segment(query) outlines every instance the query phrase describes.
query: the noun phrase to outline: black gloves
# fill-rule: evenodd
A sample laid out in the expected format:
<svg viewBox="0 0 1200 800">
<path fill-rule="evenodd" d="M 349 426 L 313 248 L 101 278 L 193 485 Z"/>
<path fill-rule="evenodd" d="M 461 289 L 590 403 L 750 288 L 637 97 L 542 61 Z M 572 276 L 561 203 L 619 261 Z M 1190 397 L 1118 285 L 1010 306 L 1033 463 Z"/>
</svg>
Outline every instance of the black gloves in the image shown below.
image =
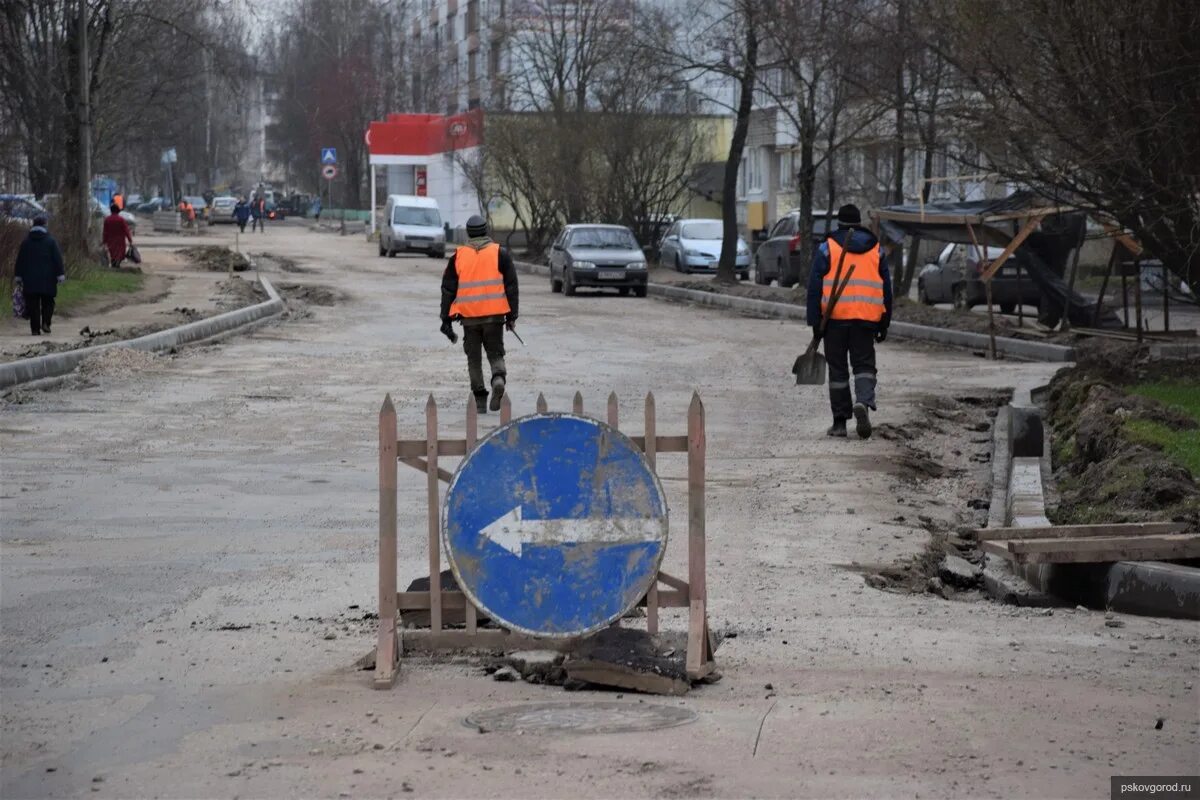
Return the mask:
<svg viewBox="0 0 1200 800">
<path fill-rule="evenodd" d="M 885 315 L 879 323 L 875 335 L 875 341 L 880 344 L 886 340 L 890 323 L 890 315 Z"/>
<path fill-rule="evenodd" d="M 453 345 L 458 342 L 458 336 L 452 327 L 451 321 L 448 319 L 443 319 L 442 323 L 440 327 L 440 332 L 448 338 Z"/>
<path fill-rule="evenodd" d="M 505 325 L 507 329 L 511 331 L 515 329 L 515 324 L 517 320 L 517 314 L 508 314 L 505 318 Z"/>
</svg>

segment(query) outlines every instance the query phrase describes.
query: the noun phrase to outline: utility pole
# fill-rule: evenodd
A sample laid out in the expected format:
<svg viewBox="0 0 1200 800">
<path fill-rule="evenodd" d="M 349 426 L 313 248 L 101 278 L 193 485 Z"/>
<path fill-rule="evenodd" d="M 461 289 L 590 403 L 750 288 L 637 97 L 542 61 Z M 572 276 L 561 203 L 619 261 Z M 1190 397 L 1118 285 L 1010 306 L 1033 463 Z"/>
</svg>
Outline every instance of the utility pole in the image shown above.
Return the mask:
<svg viewBox="0 0 1200 800">
<path fill-rule="evenodd" d="M 87 248 L 90 212 L 91 154 L 90 93 L 90 76 L 87 34 L 88 20 L 87 0 L 79 0 L 78 19 L 79 75 L 79 90 L 80 106 L 79 110 L 80 140 L 79 181 L 80 185 L 79 232 L 80 240 Z"/>
</svg>

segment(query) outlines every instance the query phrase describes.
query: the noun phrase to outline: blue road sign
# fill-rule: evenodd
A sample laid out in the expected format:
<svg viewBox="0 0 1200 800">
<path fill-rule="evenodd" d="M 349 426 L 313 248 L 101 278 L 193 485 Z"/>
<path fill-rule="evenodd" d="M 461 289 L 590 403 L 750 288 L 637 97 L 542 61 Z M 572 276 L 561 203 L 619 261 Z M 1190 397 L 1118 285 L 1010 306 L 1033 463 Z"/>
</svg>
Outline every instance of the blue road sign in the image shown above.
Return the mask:
<svg viewBox="0 0 1200 800">
<path fill-rule="evenodd" d="M 337 157 L 336 148 L 326 147 L 321 149 L 321 165 L 332 164 L 337 164 L 338 160 Z"/>
<path fill-rule="evenodd" d="M 654 581 L 667 543 L 668 510 L 660 482 L 639 448 L 622 433 L 594 419 L 565 414 L 549 414 L 520 418 L 490 433 L 463 461 L 452 479 L 443 508 L 443 544 L 460 587 L 481 610 L 506 627 L 535 636 L 554 637 L 578 636 L 595 631 L 618 619 L 640 601 Z"/>
</svg>

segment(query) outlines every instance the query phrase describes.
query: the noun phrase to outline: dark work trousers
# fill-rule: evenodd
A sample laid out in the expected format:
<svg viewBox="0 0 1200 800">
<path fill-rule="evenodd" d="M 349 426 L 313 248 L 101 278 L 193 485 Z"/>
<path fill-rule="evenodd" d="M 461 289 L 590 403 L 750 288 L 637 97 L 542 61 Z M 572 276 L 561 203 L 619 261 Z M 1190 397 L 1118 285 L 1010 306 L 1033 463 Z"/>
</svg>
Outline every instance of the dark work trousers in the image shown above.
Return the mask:
<svg viewBox="0 0 1200 800">
<path fill-rule="evenodd" d="M 238 220 L 239 232 L 245 232 L 246 222 L 244 221 Z"/>
<path fill-rule="evenodd" d="M 492 378 L 506 376 L 503 321 L 491 322 L 480 324 L 466 320 L 463 325 L 463 345 L 467 358 L 471 389 L 476 397 L 488 395 L 490 384 L 485 384 L 482 366 L 482 355 L 485 350 L 490 365 Z"/>
<path fill-rule="evenodd" d="M 856 400 L 874 411 L 876 407 L 875 397 L 876 379 L 875 341 L 876 323 L 850 320 L 846 321 L 830 321 L 824 334 L 824 351 L 828 366 L 829 391 L 833 418 L 838 419 L 849 419 L 852 415 L 852 404 Z M 851 377 L 854 385 L 854 399 L 851 395 Z"/>
<path fill-rule="evenodd" d="M 259 232 L 265 232 L 265 225 L 266 217 L 253 217 L 251 227 L 253 233 L 256 229 Z"/>
<path fill-rule="evenodd" d="M 25 298 L 32 334 L 36 335 L 44 331 L 49 331 L 55 306 L 55 296 L 40 294 L 26 294 Z"/>
</svg>

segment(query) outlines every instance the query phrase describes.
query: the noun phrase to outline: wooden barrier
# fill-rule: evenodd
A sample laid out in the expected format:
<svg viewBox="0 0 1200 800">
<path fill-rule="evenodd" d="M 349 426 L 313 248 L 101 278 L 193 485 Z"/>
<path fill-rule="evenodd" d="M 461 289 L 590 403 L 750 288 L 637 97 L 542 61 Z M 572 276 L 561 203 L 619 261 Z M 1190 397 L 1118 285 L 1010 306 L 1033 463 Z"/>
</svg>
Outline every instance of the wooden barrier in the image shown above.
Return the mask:
<svg viewBox="0 0 1200 800">
<path fill-rule="evenodd" d="M 388 394 L 379 415 L 379 621 L 374 686 L 383 690 L 394 685 L 404 649 L 424 651 L 461 648 L 510 649 L 534 647 L 562 650 L 577 641 L 570 639 L 539 639 L 502 629 L 478 629 L 478 610 L 462 591 L 441 589 L 441 482 L 450 482 L 453 473 L 439 465 L 440 457 L 464 457 L 474 449 L 478 439 L 478 416 L 473 395 L 466 404 L 466 433 L 462 439 L 440 439 L 437 405 L 431 395 L 425 405 L 426 429 L 424 439 L 397 440 L 397 414 Z M 640 604 L 646 607 L 647 631 L 657 634 L 661 607 L 687 608 L 689 612 L 686 672 L 692 680 L 700 679 L 714 670 L 713 651 L 707 619 L 705 540 L 705 470 L 706 442 L 704 405 L 695 393 L 687 414 L 687 435 L 661 436 L 657 434 L 655 399 L 648 393 L 645 403 L 645 435 L 630 437 L 656 472 L 660 453 L 686 453 L 688 461 L 688 579 L 684 581 L 661 571 Z M 399 592 L 397 582 L 397 462 L 427 473 L 427 486 L 429 591 Z M 400 629 L 398 622 L 398 610 L 429 611 L 429 630 Z M 443 623 L 443 610 L 465 610 L 465 627 L 450 630 Z M 619 410 L 615 392 L 607 400 L 606 415 L 609 426 L 618 428 Z M 501 403 L 500 426 L 512 420 L 511 400 L 506 396 Z M 572 413 L 583 416 L 583 397 L 577 392 L 572 401 Z M 539 394 L 536 405 L 537 414 L 548 414 L 548 402 Z"/>
</svg>

